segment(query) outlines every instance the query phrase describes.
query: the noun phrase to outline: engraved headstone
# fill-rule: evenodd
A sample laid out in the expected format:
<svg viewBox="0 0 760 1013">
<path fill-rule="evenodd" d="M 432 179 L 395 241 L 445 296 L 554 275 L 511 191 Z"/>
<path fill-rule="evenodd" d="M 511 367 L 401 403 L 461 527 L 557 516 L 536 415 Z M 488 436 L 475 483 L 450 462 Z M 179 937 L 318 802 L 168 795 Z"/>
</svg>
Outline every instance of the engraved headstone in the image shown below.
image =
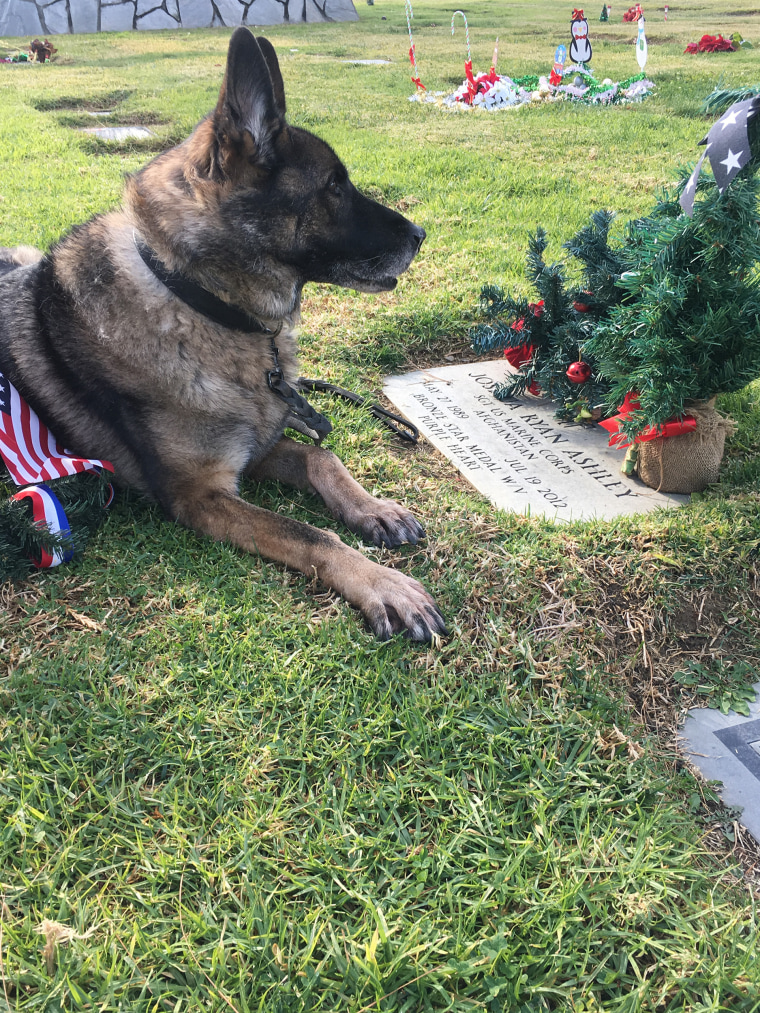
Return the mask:
<svg viewBox="0 0 760 1013">
<path fill-rule="evenodd" d="M 732 712 L 726 715 L 715 709 L 692 709 L 681 733 L 683 751 L 707 780 L 720 782 L 719 794 L 726 805 L 743 809 L 740 821 L 756 839 L 760 842 L 760 700 L 756 699 L 749 707 L 750 716 L 742 717 Z M 760 682 L 752 688 L 760 695 Z"/>
<path fill-rule="evenodd" d="M 505 381 L 510 367 L 502 360 L 443 367 L 385 378 L 384 391 L 388 399 L 497 507 L 514 512 L 544 516 L 555 520 L 609 519 L 621 515 L 647 512 L 659 507 L 677 506 L 689 500 L 687 496 L 659 493 L 620 472 L 624 452 L 608 447 L 609 434 L 598 425 L 563 424 L 554 418 L 555 407 L 551 401 L 530 397 L 501 402 L 494 397 L 493 389 Z"/>
</svg>

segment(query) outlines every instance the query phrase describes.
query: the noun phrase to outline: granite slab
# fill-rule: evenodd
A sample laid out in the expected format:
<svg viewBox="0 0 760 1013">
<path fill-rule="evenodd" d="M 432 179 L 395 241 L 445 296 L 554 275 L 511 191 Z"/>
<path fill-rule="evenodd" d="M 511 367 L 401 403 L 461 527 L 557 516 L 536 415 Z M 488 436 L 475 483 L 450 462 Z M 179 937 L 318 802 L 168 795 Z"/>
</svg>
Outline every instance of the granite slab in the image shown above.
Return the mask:
<svg viewBox="0 0 760 1013">
<path fill-rule="evenodd" d="M 566 424 L 554 419 L 555 405 L 549 400 L 528 396 L 503 403 L 494 397 L 493 389 L 504 382 L 511 369 L 504 359 L 442 367 L 385 378 L 384 394 L 496 507 L 513 512 L 543 516 L 559 521 L 614 517 L 647 512 L 661 507 L 676 507 L 688 501 L 688 496 L 659 493 L 620 472 L 624 452 L 609 447 L 609 434 L 598 425 Z"/>
</svg>

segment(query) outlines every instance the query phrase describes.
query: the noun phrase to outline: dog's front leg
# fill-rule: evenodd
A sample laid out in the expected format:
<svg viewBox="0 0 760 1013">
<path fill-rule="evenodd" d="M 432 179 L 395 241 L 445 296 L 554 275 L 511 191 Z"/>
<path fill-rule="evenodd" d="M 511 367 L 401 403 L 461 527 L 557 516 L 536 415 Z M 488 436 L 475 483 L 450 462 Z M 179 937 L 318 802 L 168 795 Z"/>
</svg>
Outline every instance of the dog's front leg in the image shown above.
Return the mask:
<svg viewBox="0 0 760 1013">
<path fill-rule="evenodd" d="M 335 533 L 319 529 L 249 504 L 232 492 L 205 483 L 196 476 L 191 488 L 174 496 L 174 513 L 179 521 L 219 541 L 226 541 L 309 575 L 315 575 L 326 585 L 339 593 L 362 612 L 374 633 L 381 639 L 388 639 L 392 634 L 406 632 L 413 640 L 430 641 L 433 634 L 445 634 L 445 623 L 431 596 L 415 579 L 371 561 L 341 541 Z"/>
<path fill-rule="evenodd" d="M 395 547 L 406 542 L 414 544 L 425 535 L 424 529 L 409 511 L 395 501 L 372 496 L 351 475 L 336 455 L 320 447 L 299 442 L 283 437 L 267 457 L 248 470 L 249 475 L 257 479 L 275 479 L 297 488 L 316 492 L 321 496 L 333 516 L 367 541 L 379 546 Z"/>
</svg>

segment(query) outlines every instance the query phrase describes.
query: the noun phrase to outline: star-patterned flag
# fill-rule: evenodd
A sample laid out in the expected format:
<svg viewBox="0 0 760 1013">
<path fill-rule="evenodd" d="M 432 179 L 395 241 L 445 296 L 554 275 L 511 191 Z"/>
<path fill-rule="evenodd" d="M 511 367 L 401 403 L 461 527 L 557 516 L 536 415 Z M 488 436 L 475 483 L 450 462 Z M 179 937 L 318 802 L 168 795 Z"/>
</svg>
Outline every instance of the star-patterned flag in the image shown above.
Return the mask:
<svg viewBox="0 0 760 1013">
<path fill-rule="evenodd" d="M 6 377 L 0 372 L 0 460 L 4 462 L 15 484 L 21 486 L 102 468 L 113 471 L 112 463 L 104 460 L 85 459 L 73 455 L 58 444 L 55 438 Z"/>
<path fill-rule="evenodd" d="M 692 216 L 697 183 L 705 157 L 709 158 L 712 170 L 721 195 L 725 191 L 734 178 L 750 159 L 751 153 L 748 132 L 748 123 L 760 110 L 760 95 L 755 97 L 734 103 L 712 127 L 706 137 L 698 143 L 706 145 L 706 149 L 699 160 L 680 198 L 681 207 L 688 216 Z"/>
</svg>

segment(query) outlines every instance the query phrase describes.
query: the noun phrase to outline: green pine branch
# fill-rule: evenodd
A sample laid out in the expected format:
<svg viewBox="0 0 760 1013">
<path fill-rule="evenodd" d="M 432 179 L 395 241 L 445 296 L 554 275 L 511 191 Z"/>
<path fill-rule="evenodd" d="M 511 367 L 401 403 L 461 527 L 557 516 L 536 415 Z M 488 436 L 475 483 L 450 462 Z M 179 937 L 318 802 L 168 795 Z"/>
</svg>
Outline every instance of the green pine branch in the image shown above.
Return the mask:
<svg viewBox="0 0 760 1013">
<path fill-rule="evenodd" d="M 84 472 L 47 483 L 63 507 L 70 525 L 70 534 L 52 533 L 46 526 L 35 524 L 29 500 L 15 501 L 10 497 L 19 490 L 0 475 L 0 581 L 23 579 L 35 570 L 33 560 L 39 560 L 43 549 L 48 552 L 73 550 L 75 557 L 80 556 L 92 534 L 107 517 L 105 506 L 110 496 L 110 473 Z"/>
</svg>

